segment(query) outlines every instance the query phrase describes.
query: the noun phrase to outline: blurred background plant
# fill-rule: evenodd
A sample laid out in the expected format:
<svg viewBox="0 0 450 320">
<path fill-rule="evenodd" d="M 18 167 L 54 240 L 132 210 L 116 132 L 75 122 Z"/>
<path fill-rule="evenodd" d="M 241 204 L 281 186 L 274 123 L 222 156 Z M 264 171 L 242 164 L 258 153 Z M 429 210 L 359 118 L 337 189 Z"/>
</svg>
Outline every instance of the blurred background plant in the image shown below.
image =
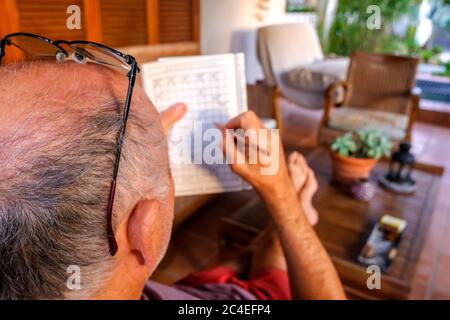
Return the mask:
<svg viewBox="0 0 450 320">
<path fill-rule="evenodd" d="M 444 64 L 443 63 L 444 71 L 440 72 L 433 73 L 435 74 L 433 75 L 448 77 L 450 77 L 450 62 L 448 62 Z"/>
<path fill-rule="evenodd" d="M 439 63 L 439 57 L 443 50 L 450 50 L 450 34 L 450 0 L 338 0 L 334 19 L 327 35 L 320 35 L 324 41 L 323 46 L 326 52 L 344 56 L 348 56 L 356 50 L 418 56 L 426 63 Z M 367 20 L 374 13 L 368 13 L 367 8 L 372 5 L 380 7 L 381 19 L 381 29 L 368 29 Z M 319 33 L 323 30 L 319 21 Z"/>
<path fill-rule="evenodd" d="M 401 0 L 361 0 L 357 1 L 351 0 L 339 0 L 334 21 L 331 27 L 328 42 L 325 46 L 327 52 L 333 53 L 346 56 L 350 55 L 353 51 L 358 50 L 381 52 L 391 51 L 393 44 L 391 40 L 392 27 L 395 20 L 411 11 L 411 6 L 418 6 L 421 1 Z M 367 20 L 371 14 L 367 12 L 367 8 L 371 5 L 375 5 L 380 8 L 381 18 L 381 28 L 369 30 L 367 26 Z"/>
<path fill-rule="evenodd" d="M 286 12 L 291 13 L 303 13 L 314 12 L 316 11 L 317 1 L 315 0 L 287 0 L 286 3 Z"/>
</svg>

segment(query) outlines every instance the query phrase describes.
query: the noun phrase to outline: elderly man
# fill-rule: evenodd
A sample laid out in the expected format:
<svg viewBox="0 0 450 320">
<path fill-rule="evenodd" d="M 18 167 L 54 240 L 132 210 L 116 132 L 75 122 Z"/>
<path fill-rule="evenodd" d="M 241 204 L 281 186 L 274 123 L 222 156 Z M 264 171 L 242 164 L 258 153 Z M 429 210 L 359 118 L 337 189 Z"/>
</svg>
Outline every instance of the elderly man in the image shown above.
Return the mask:
<svg viewBox="0 0 450 320">
<path fill-rule="evenodd" d="M 105 230 L 106 212 L 117 139 L 128 82 L 125 77 L 106 67 L 91 64 L 33 62 L 0 66 L 0 165 L 2 173 L 0 177 L 0 299 L 79 299 L 212 298 L 207 292 L 228 285 L 217 283 L 196 288 L 187 284 L 174 287 L 166 287 L 148 281 L 164 255 L 170 239 L 174 207 L 174 188 L 170 173 L 164 129 L 168 129 L 185 112 L 185 105 L 176 105 L 161 116 L 157 112 L 141 88 L 137 85 L 134 91 L 117 182 L 112 222 L 117 248 L 116 254 L 111 256 Z M 257 265 L 288 270 L 292 297 L 302 299 L 341 299 L 345 297 L 335 269 L 309 223 L 307 214 L 313 224 L 315 219 L 310 199 L 314 190 L 312 173 L 297 153 L 289 159 L 292 182 L 281 150 L 280 169 L 276 175 L 264 176 L 259 175 L 260 164 L 249 165 L 245 164 L 233 165 L 232 169 L 253 185 L 267 205 L 273 221 L 273 228 L 266 237 L 270 241 L 258 252 Z M 226 128 L 262 128 L 258 118 L 249 111 L 230 121 Z M 68 286 L 69 266 L 79 266 L 81 273 L 81 287 L 74 289 Z M 233 294 L 221 298 L 259 298 L 235 284 Z"/>
</svg>

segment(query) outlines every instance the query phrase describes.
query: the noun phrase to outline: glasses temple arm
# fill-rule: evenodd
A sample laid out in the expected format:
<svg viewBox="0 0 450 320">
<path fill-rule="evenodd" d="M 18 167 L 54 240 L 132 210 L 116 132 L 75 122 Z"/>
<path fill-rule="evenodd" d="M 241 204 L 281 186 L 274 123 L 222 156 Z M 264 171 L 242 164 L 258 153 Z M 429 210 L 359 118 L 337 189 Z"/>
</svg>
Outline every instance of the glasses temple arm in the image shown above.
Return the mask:
<svg viewBox="0 0 450 320">
<path fill-rule="evenodd" d="M 131 69 L 128 74 L 129 82 L 126 100 L 124 110 L 122 122 L 117 142 L 116 153 L 116 157 L 113 174 L 113 179 L 111 183 L 108 206 L 107 213 L 107 236 L 110 250 L 113 257 L 119 248 L 115 239 L 114 232 L 112 225 L 112 212 L 114 201 L 116 189 L 116 182 L 118 174 L 119 165 L 121 157 L 123 143 L 125 136 L 126 128 L 131 102 L 133 90 L 135 83 L 137 71 L 137 63 L 133 60 L 131 64 Z"/>
</svg>

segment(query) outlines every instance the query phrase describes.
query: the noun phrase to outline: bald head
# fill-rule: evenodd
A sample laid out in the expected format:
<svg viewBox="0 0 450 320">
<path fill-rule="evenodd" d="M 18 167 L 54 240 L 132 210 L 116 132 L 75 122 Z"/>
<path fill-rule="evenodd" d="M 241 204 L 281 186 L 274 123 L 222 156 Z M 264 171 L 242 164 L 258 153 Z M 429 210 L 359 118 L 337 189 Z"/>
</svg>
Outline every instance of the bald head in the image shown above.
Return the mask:
<svg viewBox="0 0 450 320">
<path fill-rule="evenodd" d="M 109 252 L 106 236 L 106 211 L 115 155 L 116 140 L 120 128 L 128 81 L 126 76 L 101 66 L 36 62 L 0 67 L 0 167 L 2 171 L 0 178 L 0 271 L 0 299 L 23 298 L 62 298 L 72 296 L 66 285 L 68 267 L 72 265 L 79 266 L 83 274 L 82 285 L 84 291 L 94 291 L 107 276 L 114 264 Z M 165 139 L 157 113 L 141 89 L 135 87 L 120 167 L 114 209 L 113 225 L 117 226 L 140 197 L 165 199 L 168 190 L 169 172 Z M 76 294 L 86 296 L 86 292 Z"/>
</svg>

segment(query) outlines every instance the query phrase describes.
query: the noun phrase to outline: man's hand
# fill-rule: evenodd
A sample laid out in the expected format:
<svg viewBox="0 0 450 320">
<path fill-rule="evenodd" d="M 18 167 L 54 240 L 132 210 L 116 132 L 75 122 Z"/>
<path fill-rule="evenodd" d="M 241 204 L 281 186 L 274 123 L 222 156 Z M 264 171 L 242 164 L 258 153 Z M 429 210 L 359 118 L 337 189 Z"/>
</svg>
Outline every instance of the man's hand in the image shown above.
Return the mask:
<svg viewBox="0 0 450 320">
<path fill-rule="evenodd" d="M 270 134 L 269 130 L 263 126 L 261 122 L 254 112 L 248 111 L 232 119 L 221 128 L 223 136 L 223 149 L 225 154 L 228 153 L 234 155 L 234 162 L 230 165 L 232 170 L 243 178 L 253 186 L 261 195 L 264 198 L 278 194 L 286 193 L 286 190 L 293 189 L 287 171 L 284 154 L 281 143 L 280 138 L 278 134 Z M 267 131 L 262 136 L 258 136 L 257 146 L 250 142 L 246 140 L 245 147 L 245 159 L 244 163 L 237 163 L 236 158 L 239 151 L 235 140 L 227 139 L 226 134 L 226 129 L 241 129 L 245 130 L 253 129 L 257 131 L 262 130 Z M 257 159 L 256 163 L 251 163 L 249 156 L 250 148 L 256 148 L 257 152 Z M 262 174 L 263 170 L 271 167 L 278 167 L 272 174 Z M 261 162 L 261 149 L 264 156 L 264 163 Z"/>
<path fill-rule="evenodd" d="M 306 218 L 306 213 L 300 203 L 293 184 L 289 178 L 282 146 L 279 135 L 265 135 L 270 141 L 257 141 L 256 148 L 271 152 L 268 156 L 269 163 L 261 163 L 258 155 L 258 161 L 252 165 L 248 161 L 248 148 L 255 147 L 250 145 L 251 139 L 245 147 L 245 161 L 242 165 L 235 162 L 231 165 L 232 170 L 252 184 L 264 200 L 276 228 L 286 259 L 292 293 L 295 299 L 345 299 L 345 294 L 336 271 L 329 256 L 321 244 L 314 231 Z M 245 131 L 251 129 L 267 130 L 253 112 L 249 111 L 231 120 L 221 129 L 224 136 L 223 148 L 225 155 L 231 151 L 234 156 L 238 152 L 239 146 L 238 139 L 227 139 L 226 129 L 241 129 Z M 317 188 L 317 182 L 312 172 L 302 157 L 300 160 L 300 175 L 298 183 L 302 197 L 310 198 Z M 278 161 L 278 169 L 273 175 L 264 175 L 260 172 L 265 166 L 270 165 L 272 161 Z M 275 143 L 278 148 L 270 148 Z"/>
<path fill-rule="evenodd" d="M 160 118 L 165 132 L 167 133 L 175 123 L 181 119 L 185 114 L 187 111 L 187 106 L 183 103 L 176 103 L 164 111 L 160 114 Z"/>
</svg>

